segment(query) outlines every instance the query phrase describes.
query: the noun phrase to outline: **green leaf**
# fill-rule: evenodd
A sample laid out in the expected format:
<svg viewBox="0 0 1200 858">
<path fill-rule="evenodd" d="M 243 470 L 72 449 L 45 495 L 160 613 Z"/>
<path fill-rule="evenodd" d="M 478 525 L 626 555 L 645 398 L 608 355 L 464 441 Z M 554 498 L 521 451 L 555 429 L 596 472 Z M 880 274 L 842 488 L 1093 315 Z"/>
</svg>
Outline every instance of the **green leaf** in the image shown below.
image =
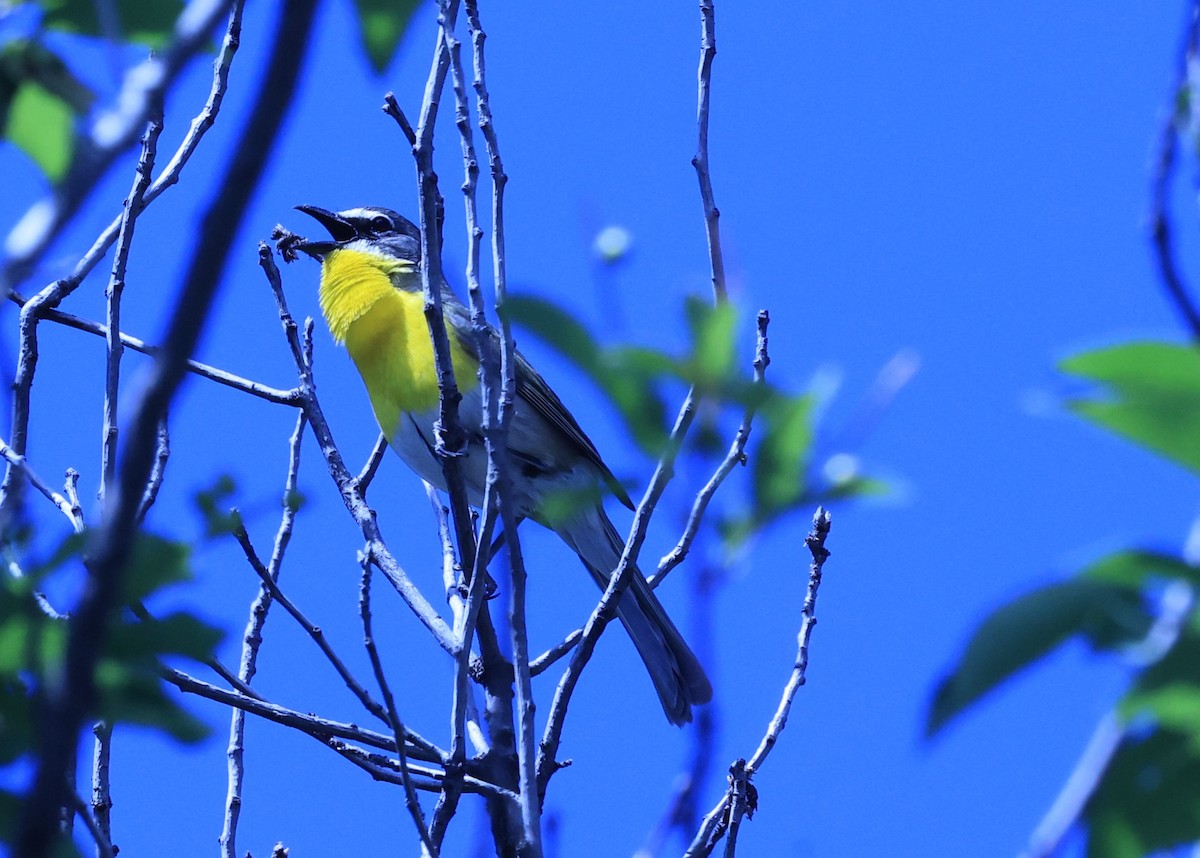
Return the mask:
<svg viewBox="0 0 1200 858">
<path fill-rule="evenodd" d="M 1082 398 L 1068 402 L 1071 409 L 1099 425 L 1149 448 L 1194 471 L 1200 471 L 1200 351 L 1191 346 L 1160 342 L 1139 342 L 1088 352 L 1068 359 L 1060 366 L 1065 372 L 1095 381 L 1105 387 L 1110 396 L 1105 398 Z"/>
<path fill-rule="evenodd" d="M 9 106 L 6 125 L 6 137 L 32 158 L 51 182 L 56 182 L 63 178 L 70 164 L 74 148 L 74 114 L 67 103 L 37 83 L 27 82 L 19 86 Z"/>
<path fill-rule="evenodd" d="M 26 684 L 20 680 L 0 678 L 0 764 L 8 764 L 24 756 L 33 750 L 36 733 L 33 713 L 34 701 Z"/>
<path fill-rule="evenodd" d="M 807 481 L 806 474 L 813 437 L 811 421 L 813 400 L 809 395 L 787 396 L 780 394 L 769 399 L 759 411 L 760 442 L 753 460 L 753 493 L 758 517 L 764 520 L 789 508 L 804 496 Z"/>
<path fill-rule="evenodd" d="M 1193 749 L 1200 754 L 1200 688 L 1192 682 L 1178 681 L 1148 689 L 1136 689 L 1122 700 L 1118 710 L 1126 723 L 1132 723 L 1146 716 L 1152 718 L 1156 727 L 1171 730 L 1190 735 Z"/>
<path fill-rule="evenodd" d="M 372 67 L 377 74 L 384 72 L 388 66 L 418 4 L 417 0 L 355 0 L 363 43 Z"/>
<path fill-rule="evenodd" d="M 195 494 L 194 501 L 206 525 L 206 536 L 211 538 L 232 532 L 238 520 L 237 516 L 229 511 L 229 502 L 238 489 L 232 476 L 225 474 L 218 477 L 211 487 L 199 491 Z"/>
<path fill-rule="evenodd" d="M 93 37 L 113 38 L 145 45 L 153 49 L 161 48 L 168 43 L 174 31 L 175 22 L 184 7 L 183 0 L 117 0 L 107 3 L 97 3 L 92 0 L 38 0 L 45 12 L 43 22 L 46 28 Z M 115 9 L 116 20 L 102 21 L 99 10 Z"/>
<path fill-rule="evenodd" d="M 1144 709 L 1153 710 L 1158 702 L 1156 695 L 1180 685 L 1200 686 L 1200 617 L 1193 612 L 1169 650 L 1160 658 L 1141 672 L 1122 703 L 1122 710 L 1130 715 Z"/>
<path fill-rule="evenodd" d="M 658 389 L 658 383 L 675 369 L 675 363 L 661 352 L 641 347 L 615 347 L 604 352 L 596 364 L 593 377 L 619 410 L 636 442 L 651 455 L 658 455 L 662 451 L 668 436 L 666 403 Z"/>
<path fill-rule="evenodd" d="M 1172 580 L 1177 580 L 1200 585 L 1200 569 L 1175 556 L 1159 552 L 1139 550 L 1126 550 L 1109 555 L 1085 568 L 1080 574 L 1096 580 L 1132 587 L 1143 587 L 1149 584 Z"/>
<path fill-rule="evenodd" d="M 124 662 L 133 662 L 169 654 L 186 656 L 199 661 L 204 661 L 212 657 L 223 636 L 221 631 L 188 613 L 176 612 L 161 618 L 135 621 L 118 625 L 112 630 L 106 655 Z"/>
<path fill-rule="evenodd" d="M 19 821 L 23 803 L 21 797 L 8 790 L 0 789 L 0 842 L 11 842 L 16 833 L 16 826 Z"/>
<path fill-rule="evenodd" d="M 91 89 L 72 73 L 64 61 L 56 54 L 40 42 L 33 39 L 19 38 L 8 41 L 0 47 L 0 133 L 4 132 L 11 104 L 19 88 L 26 83 L 35 83 L 67 104 L 76 115 L 89 111 L 95 96 Z"/>
<path fill-rule="evenodd" d="M 599 364 L 600 348 L 588 330 L 564 310 L 548 300 L 531 296 L 508 296 L 504 302 L 503 313 L 509 320 L 529 330 L 586 371 L 593 372 Z"/>
<path fill-rule="evenodd" d="M 126 603 L 139 602 L 165 586 L 192 579 L 189 561 L 191 549 L 187 544 L 151 534 L 140 534 L 136 540 L 122 580 L 122 601 Z"/>
<path fill-rule="evenodd" d="M 1146 855 L 1200 840 L 1200 757 L 1187 734 L 1159 729 L 1144 737 L 1126 737 L 1110 761 L 1100 781 L 1084 809 L 1083 818 L 1088 827 L 1087 854 L 1090 858 L 1121 858 Z"/>
<path fill-rule="evenodd" d="M 957 664 L 938 685 L 926 724 L 926 735 L 933 735 L 970 705 L 1012 675 L 1036 661 L 1073 636 L 1083 636 L 1095 647 L 1111 647 L 1143 638 L 1152 622 L 1139 590 L 1085 577 L 1078 577 L 1029 592 L 993 612 L 976 630 Z"/>
<path fill-rule="evenodd" d="M 690 295 L 685 306 L 688 321 L 692 336 L 692 352 L 687 361 L 689 379 L 706 391 L 723 380 L 733 371 L 734 365 L 736 310 L 728 301 L 713 305 Z"/>
<path fill-rule="evenodd" d="M 155 674 L 139 666 L 132 666 L 110 659 L 105 659 L 97 666 L 96 680 L 100 698 L 99 715 L 106 720 L 135 723 L 164 730 L 180 742 L 194 743 L 204 739 L 209 733 L 207 726 L 184 710 L 165 694 L 162 680 Z"/>
</svg>

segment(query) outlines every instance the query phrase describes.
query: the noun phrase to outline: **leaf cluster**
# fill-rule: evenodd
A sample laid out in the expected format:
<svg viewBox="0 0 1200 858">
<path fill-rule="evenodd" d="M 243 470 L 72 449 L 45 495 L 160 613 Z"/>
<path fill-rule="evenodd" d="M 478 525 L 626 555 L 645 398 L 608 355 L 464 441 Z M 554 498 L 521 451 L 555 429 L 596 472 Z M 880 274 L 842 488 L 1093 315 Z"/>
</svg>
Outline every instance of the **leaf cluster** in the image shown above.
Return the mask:
<svg viewBox="0 0 1200 858">
<path fill-rule="evenodd" d="M 161 50 L 170 43 L 177 19 L 184 7 L 184 0 L 116 0 L 104 4 L 89 0 L 40 0 L 15 3 L 7 12 L 0 7 L 0 15 L 15 15 L 19 9 L 35 21 L 29 32 L 0 43 L 0 136 L 26 153 L 51 183 L 57 184 L 65 178 L 82 142 L 79 127 L 96 101 L 96 92 L 72 71 L 60 41 L 46 38 L 51 34 L 67 34 L 75 38 L 139 45 L 151 50 Z M 417 6 L 416 0 L 356 0 L 362 50 L 375 73 L 382 73 L 389 64 Z"/>
<path fill-rule="evenodd" d="M 668 402 L 681 384 L 693 390 L 700 408 L 701 424 L 695 435 L 697 452 L 707 455 L 723 454 L 734 434 L 721 435 L 722 426 L 750 412 L 755 425 L 742 464 L 751 463 L 749 508 L 723 513 L 716 526 L 729 543 L 738 543 L 757 530 L 800 506 L 836 498 L 847 498 L 877 490 L 879 484 L 859 477 L 831 487 L 814 473 L 814 399 L 810 393 L 792 394 L 767 381 L 755 381 L 748 371 L 749 361 L 738 360 L 738 308 L 727 302 L 715 305 L 695 298 L 686 299 L 684 307 L 690 343 L 682 356 L 648 346 L 604 345 L 568 312 L 545 298 L 509 295 L 503 308 L 507 316 L 556 350 L 591 379 L 614 406 L 630 435 L 646 455 L 657 459 L 670 443 Z"/>
<path fill-rule="evenodd" d="M 181 742 L 197 742 L 207 735 L 207 727 L 166 694 L 159 676 L 166 658 L 211 661 L 222 632 L 190 613 L 176 610 L 154 618 L 143 605 L 166 589 L 190 579 L 189 549 L 185 544 L 145 533 L 137 538 L 123 579 L 122 610 L 111 617 L 103 651 L 96 669 L 97 699 L 87 717 L 112 723 L 136 724 L 163 732 Z M 86 572 L 88 533 L 69 536 L 50 557 L 22 575 L 0 575 L 0 768 L 18 766 L 31 759 L 36 750 L 40 709 L 47 696 L 60 692 L 71 619 L 53 611 L 42 592 L 59 579 Z M 20 803 L 17 793 L 0 789 L 0 843 L 13 835 Z"/>
<path fill-rule="evenodd" d="M 1179 555 L 1131 549 L 1116 552 L 1085 567 L 1071 578 L 1030 591 L 994 611 L 976 630 L 959 660 L 936 688 L 926 726 L 931 736 L 1009 678 L 1070 641 L 1081 641 L 1095 651 L 1135 661 L 1134 679 L 1116 709 L 1124 730 L 1121 743 L 1107 764 L 1081 815 L 1090 858 L 1134 858 L 1200 840 L 1200 612 L 1194 607 L 1200 568 Z M 1080 354 L 1063 362 L 1062 370 L 1097 386 L 1095 392 L 1069 400 L 1069 409 L 1091 422 L 1147 448 L 1192 471 L 1200 472 L 1200 354 L 1194 346 L 1159 342 L 1135 342 Z M 1172 624 L 1169 607 L 1180 592 L 1187 593 L 1187 610 Z"/>
</svg>

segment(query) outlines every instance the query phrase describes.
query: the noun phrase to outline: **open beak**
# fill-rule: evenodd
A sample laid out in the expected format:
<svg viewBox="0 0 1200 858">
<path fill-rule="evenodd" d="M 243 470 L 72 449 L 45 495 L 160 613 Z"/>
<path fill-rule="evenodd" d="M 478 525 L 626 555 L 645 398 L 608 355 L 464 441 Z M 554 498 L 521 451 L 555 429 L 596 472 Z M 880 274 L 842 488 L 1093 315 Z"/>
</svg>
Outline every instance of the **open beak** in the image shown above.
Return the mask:
<svg viewBox="0 0 1200 858">
<path fill-rule="evenodd" d="M 307 241 L 296 248 L 319 260 L 325 255 L 339 246 L 355 239 L 358 235 L 357 229 L 348 221 L 336 213 L 316 206 L 306 205 L 299 205 L 296 209 L 312 217 L 325 227 L 333 239 L 332 241 Z"/>
</svg>

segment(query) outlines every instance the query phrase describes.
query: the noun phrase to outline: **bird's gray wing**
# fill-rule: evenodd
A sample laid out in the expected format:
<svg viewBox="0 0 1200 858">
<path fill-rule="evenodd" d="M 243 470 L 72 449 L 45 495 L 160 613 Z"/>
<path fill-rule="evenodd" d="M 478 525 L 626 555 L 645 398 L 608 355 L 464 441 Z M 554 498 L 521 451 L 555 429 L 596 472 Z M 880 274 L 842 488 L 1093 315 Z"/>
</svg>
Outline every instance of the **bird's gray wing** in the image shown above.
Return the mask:
<svg viewBox="0 0 1200 858">
<path fill-rule="evenodd" d="M 517 397 L 527 402 L 539 416 L 556 429 L 592 464 L 597 468 L 609 488 L 621 503 L 632 510 L 634 506 L 627 492 L 605 464 L 595 446 L 554 391 L 527 359 L 519 352 L 515 352 L 516 361 L 515 376 Z M 478 361 L 479 355 L 476 337 L 472 335 L 472 325 L 469 311 L 449 289 L 443 289 L 443 312 L 452 316 L 451 327 L 459 343 L 465 351 Z M 499 360 L 499 335 L 489 325 L 487 347 L 495 350 L 493 356 Z"/>
</svg>

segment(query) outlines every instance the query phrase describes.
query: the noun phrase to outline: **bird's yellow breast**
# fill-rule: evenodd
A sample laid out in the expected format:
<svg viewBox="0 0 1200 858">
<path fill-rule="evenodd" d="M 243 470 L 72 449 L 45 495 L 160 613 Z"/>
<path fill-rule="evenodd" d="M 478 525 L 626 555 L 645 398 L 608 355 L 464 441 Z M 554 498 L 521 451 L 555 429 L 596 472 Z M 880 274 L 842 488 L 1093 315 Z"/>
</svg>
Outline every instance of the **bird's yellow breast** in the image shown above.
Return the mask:
<svg viewBox="0 0 1200 858">
<path fill-rule="evenodd" d="M 422 292 L 398 289 L 393 283 L 392 277 L 415 276 L 415 268 L 407 261 L 346 249 L 330 251 L 322 265 L 320 306 L 334 339 L 345 344 L 365 384 L 379 425 L 390 439 L 403 412 L 426 412 L 438 406 L 439 388 Z M 456 384 L 466 392 L 477 384 L 477 361 L 464 350 L 446 320 Z"/>
</svg>

